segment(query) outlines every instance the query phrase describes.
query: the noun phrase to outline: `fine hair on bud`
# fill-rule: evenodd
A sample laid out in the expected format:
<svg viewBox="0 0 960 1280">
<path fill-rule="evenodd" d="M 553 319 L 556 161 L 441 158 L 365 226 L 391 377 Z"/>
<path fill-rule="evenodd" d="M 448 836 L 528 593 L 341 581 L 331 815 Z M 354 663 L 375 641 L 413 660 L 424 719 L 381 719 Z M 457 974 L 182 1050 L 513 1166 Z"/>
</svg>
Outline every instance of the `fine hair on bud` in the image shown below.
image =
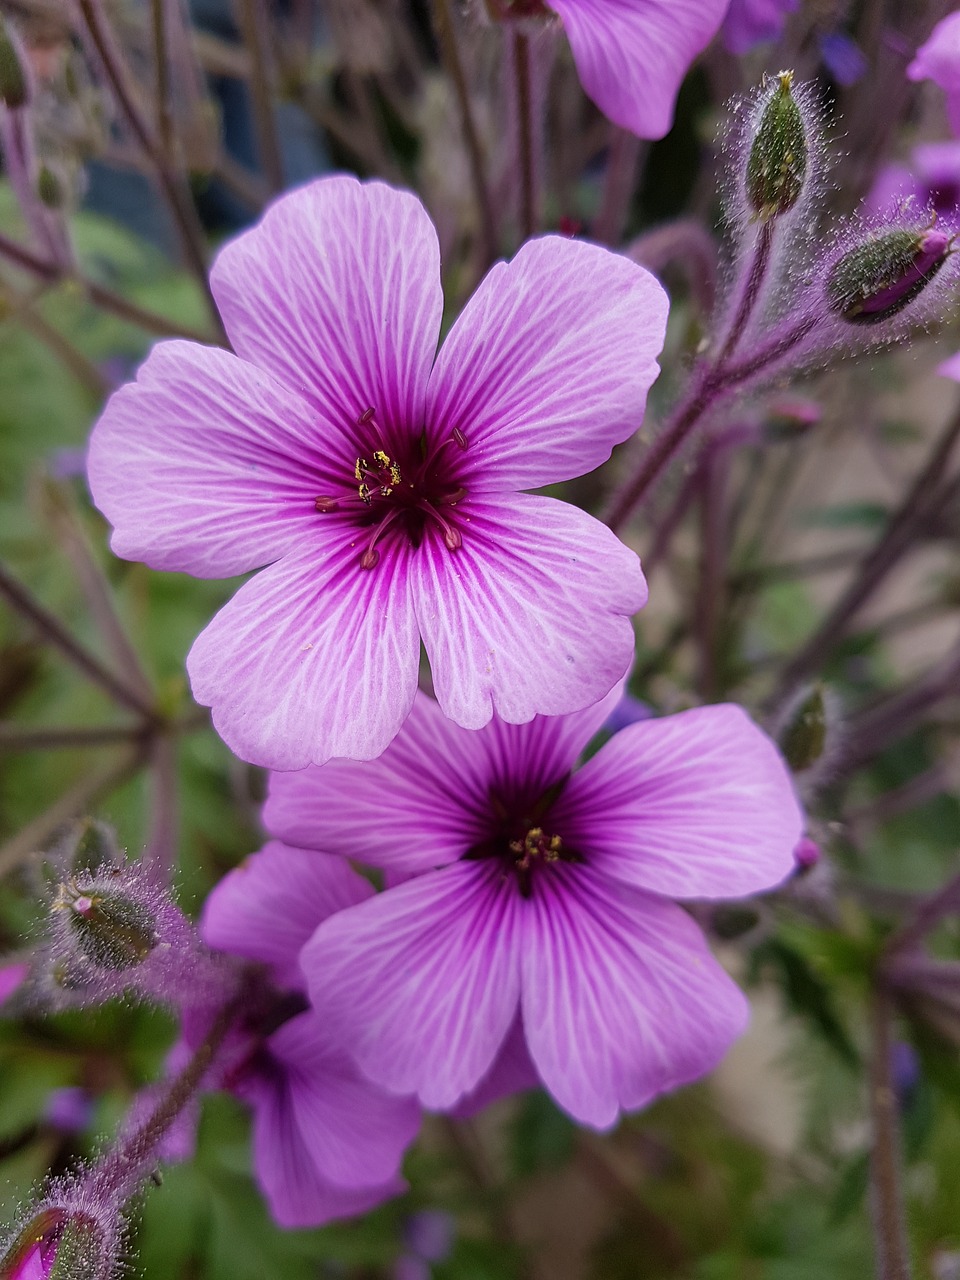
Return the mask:
<svg viewBox="0 0 960 1280">
<path fill-rule="evenodd" d="M 49 906 L 45 941 L 37 948 L 32 989 L 34 996 L 55 1008 L 89 1005 L 125 995 L 178 1007 L 185 1001 L 199 1002 L 220 996 L 224 983 L 223 962 L 203 945 L 194 927 L 141 862 L 126 863 L 112 828 L 92 819 L 83 819 L 64 830 L 51 853 L 52 880 L 48 889 Z"/>
<path fill-rule="evenodd" d="M 108 1189 L 98 1187 L 95 1179 L 81 1175 L 71 1180 L 54 1183 L 42 1200 L 13 1230 L 0 1247 L 0 1280 L 109 1280 L 118 1274 L 123 1235 L 123 1222 L 120 1203 Z"/>
<path fill-rule="evenodd" d="M 862 326 L 878 326 L 899 315 L 917 301 L 939 275 L 953 253 L 954 236 L 932 224 L 924 226 L 885 226 L 865 234 L 832 262 L 825 276 L 826 303 L 832 313 L 847 324 Z"/>
</svg>

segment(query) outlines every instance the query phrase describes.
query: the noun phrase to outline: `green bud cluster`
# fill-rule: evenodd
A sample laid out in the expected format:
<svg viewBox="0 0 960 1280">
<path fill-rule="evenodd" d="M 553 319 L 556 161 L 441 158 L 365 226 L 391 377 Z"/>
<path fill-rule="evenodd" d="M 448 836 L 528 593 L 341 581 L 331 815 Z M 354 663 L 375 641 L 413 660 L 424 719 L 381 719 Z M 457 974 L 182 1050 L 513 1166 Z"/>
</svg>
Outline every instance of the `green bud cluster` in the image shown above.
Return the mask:
<svg viewBox="0 0 960 1280">
<path fill-rule="evenodd" d="M 785 759 L 793 772 L 798 773 L 811 768 L 823 755 L 827 744 L 828 726 L 827 710 L 823 687 L 818 684 L 795 706 L 779 737 L 779 743 Z"/>
</svg>

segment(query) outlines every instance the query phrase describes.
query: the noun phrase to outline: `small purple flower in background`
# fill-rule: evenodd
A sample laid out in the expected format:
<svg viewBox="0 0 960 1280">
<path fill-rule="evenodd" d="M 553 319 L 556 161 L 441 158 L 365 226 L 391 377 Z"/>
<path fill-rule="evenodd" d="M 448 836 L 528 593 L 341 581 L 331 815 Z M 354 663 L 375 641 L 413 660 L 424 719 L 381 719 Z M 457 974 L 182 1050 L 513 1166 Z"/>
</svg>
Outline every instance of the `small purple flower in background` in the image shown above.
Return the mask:
<svg viewBox="0 0 960 1280">
<path fill-rule="evenodd" d="M 64 1134 L 81 1134 L 89 1128 L 93 1118 L 94 1102 L 93 1098 L 87 1090 L 77 1085 L 53 1090 L 48 1098 L 44 1116 L 46 1123 Z"/>
<path fill-rule="evenodd" d="M 782 31 L 787 15 L 797 9 L 800 0 L 731 0 L 728 11 L 723 23 L 723 42 L 732 53 L 739 55 L 746 54 L 759 44 L 777 39 Z"/>
<path fill-rule="evenodd" d="M 324 921 L 300 956 L 318 1018 L 348 1047 L 364 1074 L 397 1094 L 416 1092 L 427 1107 L 450 1109 L 479 1084 L 521 1032 L 540 1080 L 572 1117 L 601 1129 L 614 1123 L 621 1108 L 631 1109 L 712 1069 L 747 1022 L 748 1002 L 711 955 L 698 926 L 671 898 L 734 897 L 772 887 L 790 874 L 802 820 L 788 773 L 774 745 L 736 706 L 712 706 L 625 727 L 579 770 L 575 760 L 620 700 L 619 688 L 585 712 L 512 726 L 497 719 L 480 732 L 466 732 L 445 719 L 436 704 L 422 694 L 399 737 L 375 763 L 335 761 L 324 767 L 273 776 L 264 821 L 282 839 L 409 876 L 401 883 Z"/>
<path fill-rule="evenodd" d="M 20 988 L 28 976 L 31 968 L 28 964 L 20 962 L 13 962 L 0 966 L 0 1007 Z"/>
<path fill-rule="evenodd" d="M 278 199 L 260 224 L 221 251 L 210 280 L 236 355 L 180 341 L 159 343 L 133 383 L 113 395 L 90 439 L 89 476 L 94 499 L 115 526 L 112 544 L 118 555 L 203 577 L 227 576 L 270 565 L 242 587 L 195 642 L 187 661 L 194 693 L 229 746 L 246 761 L 293 770 L 337 756 L 365 759 L 378 756 L 405 720 L 416 693 L 421 638 L 430 659 L 437 696 L 444 713 L 469 729 L 485 725 L 494 713 L 511 722 L 580 709 L 605 694 L 628 668 L 634 643 L 629 617 L 645 603 L 646 588 L 637 558 L 604 526 L 574 506 L 520 491 L 571 478 L 598 467 L 640 424 L 666 326 L 667 296 L 649 272 L 597 246 L 550 235 L 528 242 L 510 263 L 493 266 L 436 354 L 443 302 L 436 234 L 418 200 L 381 184 L 333 176 Z"/>
<path fill-rule="evenodd" d="M 909 200 L 920 210 L 928 209 L 938 214 L 956 215 L 960 206 L 960 141 L 946 141 L 920 145 L 913 150 L 909 165 L 899 164 L 888 165 L 879 172 L 865 202 L 868 209 L 880 215 L 891 216 Z"/>
<path fill-rule="evenodd" d="M 857 42 L 841 30 L 822 34 L 819 41 L 822 61 L 826 69 L 838 84 L 844 87 L 848 87 L 858 82 L 869 71 L 869 61 Z"/>
<path fill-rule="evenodd" d="M 232 872 L 214 889 L 204 908 L 202 931 L 209 945 L 268 965 L 272 981 L 251 987 L 246 1025 L 232 1036 L 229 1055 L 208 1086 L 230 1089 L 254 1109 L 254 1161 L 256 1174 L 276 1220 L 284 1227 L 318 1225 L 333 1218 L 361 1213 L 406 1189 L 398 1172 L 404 1149 L 419 1129 L 419 1112 L 412 1100 L 390 1097 L 362 1078 L 341 1048 L 332 1041 L 322 1023 L 308 1010 L 296 954 L 326 916 L 365 900 L 374 890 L 343 861 L 272 843 Z M 202 1011 L 185 1019 L 184 1034 L 188 1045 L 197 1045 L 207 1030 L 209 1015 Z"/>
<path fill-rule="evenodd" d="M 951 127 L 956 134 L 960 134 L 960 10 L 950 14 L 937 24 L 928 40 L 918 48 L 914 59 L 907 68 L 907 77 L 913 81 L 932 80 L 947 94 L 947 113 Z"/>
</svg>

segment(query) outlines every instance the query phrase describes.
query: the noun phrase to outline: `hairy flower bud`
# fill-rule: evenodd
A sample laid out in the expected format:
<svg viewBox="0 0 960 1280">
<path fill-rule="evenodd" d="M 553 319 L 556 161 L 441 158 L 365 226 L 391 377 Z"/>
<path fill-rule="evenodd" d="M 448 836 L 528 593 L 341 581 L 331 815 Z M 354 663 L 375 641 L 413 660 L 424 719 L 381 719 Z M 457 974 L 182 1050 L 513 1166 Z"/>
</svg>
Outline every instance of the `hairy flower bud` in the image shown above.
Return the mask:
<svg viewBox="0 0 960 1280">
<path fill-rule="evenodd" d="M 120 893 L 91 889 L 86 891 L 74 882 L 62 886 L 55 905 L 66 913 L 70 929 L 81 951 L 90 962 L 100 969 L 121 971 L 143 963 L 159 941 L 156 917 L 141 903 Z"/>
<path fill-rule="evenodd" d="M 14 1235 L 0 1261 L 0 1280 L 106 1280 L 113 1272 L 112 1250 L 108 1243 L 114 1233 L 103 1228 L 94 1214 L 81 1208 L 71 1209 L 65 1205 L 43 1207 Z"/>
<path fill-rule="evenodd" d="M 745 179 L 747 199 L 757 219 L 764 221 L 787 213 L 795 206 L 802 192 L 807 175 L 809 146 L 804 115 L 792 92 L 793 71 L 780 71 L 777 82 L 760 115 L 747 160 Z"/>
<path fill-rule="evenodd" d="M 14 42 L 2 17 L 0 17 L 0 99 L 8 108 L 17 109 L 25 105 L 29 96 L 28 80 L 22 64 L 20 51 Z"/>
<path fill-rule="evenodd" d="M 922 229 L 897 228 L 875 234 L 846 252 L 829 270 L 826 282 L 828 305 L 833 312 L 849 323 L 864 325 L 876 324 L 896 315 L 914 301 L 939 272 L 952 251 L 953 238 L 933 227 Z"/>
<path fill-rule="evenodd" d="M 779 744 L 784 756 L 793 772 L 798 773 L 809 768 L 822 758 L 826 745 L 828 722 L 824 691 L 822 685 L 815 685 L 794 707 L 779 736 Z"/>
</svg>

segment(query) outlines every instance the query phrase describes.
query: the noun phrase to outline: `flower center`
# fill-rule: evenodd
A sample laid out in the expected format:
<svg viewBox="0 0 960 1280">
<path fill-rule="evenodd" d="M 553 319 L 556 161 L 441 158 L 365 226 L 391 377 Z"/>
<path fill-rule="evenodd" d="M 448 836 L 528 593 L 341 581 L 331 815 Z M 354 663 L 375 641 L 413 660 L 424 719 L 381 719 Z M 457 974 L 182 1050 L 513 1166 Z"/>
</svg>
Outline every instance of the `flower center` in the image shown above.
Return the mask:
<svg viewBox="0 0 960 1280">
<path fill-rule="evenodd" d="M 385 448 L 385 435 L 377 423 L 375 409 L 369 408 L 357 420 L 357 427 L 369 429 L 373 448 L 356 459 L 353 475 L 355 487 L 340 494 L 322 494 L 314 499 L 314 509 L 321 514 L 341 513 L 369 533 L 360 555 L 360 568 L 372 571 L 380 561 L 381 555 L 377 545 L 389 531 L 405 536 L 411 546 L 420 546 L 428 524 L 439 530 L 443 544 L 451 553 L 462 547 L 462 535 L 452 509 L 466 496 L 466 490 L 458 482 L 458 454 L 466 451 L 469 443 L 460 428 L 454 428 L 448 438 L 431 448 L 424 433 L 404 457 Z"/>
<path fill-rule="evenodd" d="M 564 779 L 530 802 L 506 804 L 495 792 L 491 792 L 490 801 L 494 821 L 491 835 L 470 848 L 465 856 L 469 860 L 496 858 L 501 862 L 505 878 L 512 873 L 516 879 L 522 897 L 531 898 L 536 877 L 558 862 L 581 863 L 585 860 L 578 852 L 565 844 L 561 836 L 543 825 L 549 818 L 549 810 L 563 786 Z"/>
</svg>

